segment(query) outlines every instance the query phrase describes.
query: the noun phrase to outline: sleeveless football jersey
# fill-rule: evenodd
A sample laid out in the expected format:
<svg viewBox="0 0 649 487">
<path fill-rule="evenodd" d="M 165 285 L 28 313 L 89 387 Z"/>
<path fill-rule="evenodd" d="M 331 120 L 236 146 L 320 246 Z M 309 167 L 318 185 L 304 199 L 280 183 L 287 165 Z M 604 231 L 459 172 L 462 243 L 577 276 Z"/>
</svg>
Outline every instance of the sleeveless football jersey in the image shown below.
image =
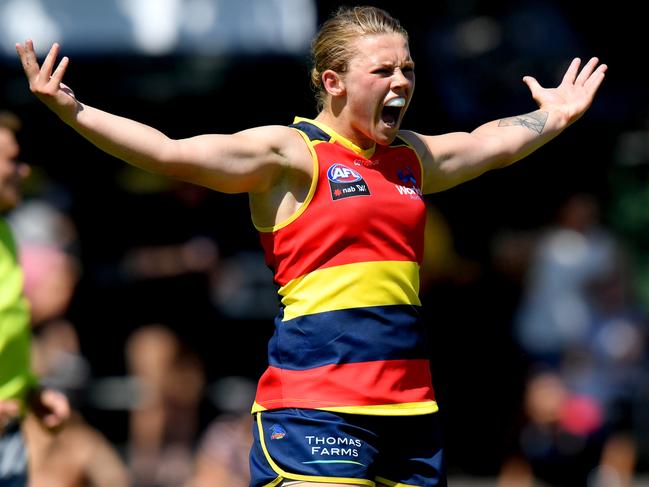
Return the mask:
<svg viewBox="0 0 649 487">
<path fill-rule="evenodd" d="M 374 415 L 407 415 L 431 413 L 438 410 L 433 391 L 423 325 L 419 317 L 419 274 L 423 251 L 425 207 L 421 191 L 422 165 L 413 148 L 399 137 L 390 145 L 363 150 L 319 122 L 298 118 L 291 127 L 299 131 L 312 152 L 314 173 L 308 196 L 298 211 L 287 220 L 273 227 L 258 227 L 267 265 L 273 270 L 281 303 L 269 349 L 269 365 L 259 382 L 253 412 L 288 407 Z"/>
</svg>

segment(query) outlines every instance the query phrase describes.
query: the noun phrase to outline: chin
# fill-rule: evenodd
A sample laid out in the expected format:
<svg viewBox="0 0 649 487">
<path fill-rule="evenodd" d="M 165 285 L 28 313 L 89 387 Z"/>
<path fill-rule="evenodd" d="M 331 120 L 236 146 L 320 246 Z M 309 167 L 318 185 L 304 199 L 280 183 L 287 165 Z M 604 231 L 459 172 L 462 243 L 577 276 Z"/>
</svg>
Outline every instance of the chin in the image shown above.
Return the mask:
<svg viewBox="0 0 649 487">
<path fill-rule="evenodd" d="M 386 129 L 383 130 L 378 133 L 375 139 L 376 143 L 380 145 L 390 145 L 395 139 L 399 131 L 399 127 L 395 126 L 394 128 Z"/>
<path fill-rule="evenodd" d="M 396 136 L 397 135 L 386 138 L 384 137 L 379 138 L 376 142 L 378 145 L 387 146 L 388 146 L 395 140 Z"/>
</svg>

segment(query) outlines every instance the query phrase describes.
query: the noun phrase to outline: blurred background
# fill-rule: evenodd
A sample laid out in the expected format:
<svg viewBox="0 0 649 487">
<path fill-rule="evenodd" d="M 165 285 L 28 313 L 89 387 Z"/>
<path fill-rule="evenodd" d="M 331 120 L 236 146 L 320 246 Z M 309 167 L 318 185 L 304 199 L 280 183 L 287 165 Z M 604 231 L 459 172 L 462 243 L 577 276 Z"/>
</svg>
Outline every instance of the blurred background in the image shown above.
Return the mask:
<svg viewBox="0 0 649 487">
<path fill-rule="evenodd" d="M 35 355 L 41 375 L 69 394 L 83 419 L 103 434 L 125 462 L 138 486 L 196 485 L 221 473 L 242 470 L 239 450 L 247 454 L 248 438 L 237 421 L 242 412 L 247 422 L 251 385 L 263 371 L 277 301 L 270 271 L 266 269 L 244 195 L 225 195 L 147 174 L 101 153 L 63 124 L 29 93 L 13 45 L 31 37 L 42 56 L 56 40 L 71 61 L 65 81 L 82 102 L 152 125 L 175 139 L 205 133 L 231 133 L 257 125 L 291 123 L 294 116 L 315 117 L 315 105 L 309 83 L 309 44 L 320 23 L 343 2 L 311 0 L 0 0 L 0 109 L 11 110 L 22 118 L 21 159 L 32 165 L 25 201 L 10 217 L 21 244 L 28 296 L 34 309 Z M 649 85 L 642 63 L 646 57 L 645 22 L 634 1 L 622 0 L 599 10 L 583 2 L 446 0 L 431 3 L 367 1 L 399 18 L 409 32 L 411 52 L 417 65 L 417 90 L 403 127 L 427 134 L 470 130 L 489 120 L 530 112 L 536 108 L 521 77 L 532 74 L 544 86 L 557 85 L 572 58 L 598 56 L 610 69 L 590 111 L 565 133 L 519 164 L 425 199 L 430 204 L 422 294 L 429 331 L 433 376 L 444 425 L 450 474 L 468 484 L 530 486 L 533 478 L 542 485 L 641 485 L 649 472 L 649 351 L 647 347 L 649 298 Z"/>
</svg>

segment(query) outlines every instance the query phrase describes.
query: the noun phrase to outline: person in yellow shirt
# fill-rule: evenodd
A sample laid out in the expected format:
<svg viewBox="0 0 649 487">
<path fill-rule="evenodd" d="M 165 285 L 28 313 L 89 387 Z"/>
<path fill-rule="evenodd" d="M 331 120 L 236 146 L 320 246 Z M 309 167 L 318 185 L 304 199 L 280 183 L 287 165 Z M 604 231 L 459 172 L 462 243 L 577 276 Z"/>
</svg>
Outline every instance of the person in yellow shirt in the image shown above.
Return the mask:
<svg viewBox="0 0 649 487">
<path fill-rule="evenodd" d="M 30 345 L 31 339 L 29 306 L 23 294 L 23 275 L 18 263 L 18 254 L 15 240 L 4 215 L 21 202 L 20 182 L 29 172 L 29 166 L 17 160 L 20 148 L 15 135 L 21 124 L 19 118 L 10 112 L 0 111 L 0 484 L 4 487 L 22 487 L 27 485 L 27 452 L 19 423 L 29 408 L 47 430 L 57 430 L 69 416 L 69 404 L 66 396 L 55 390 L 40 388 L 30 366 Z"/>
</svg>

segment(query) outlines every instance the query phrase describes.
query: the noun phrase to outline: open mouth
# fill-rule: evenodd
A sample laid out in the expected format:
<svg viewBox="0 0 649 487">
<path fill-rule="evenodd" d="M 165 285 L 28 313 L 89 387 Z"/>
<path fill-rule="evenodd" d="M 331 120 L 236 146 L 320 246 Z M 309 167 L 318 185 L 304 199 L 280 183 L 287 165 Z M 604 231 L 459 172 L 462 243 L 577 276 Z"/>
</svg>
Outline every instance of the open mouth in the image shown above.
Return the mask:
<svg viewBox="0 0 649 487">
<path fill-rule="evenodd" d="M 401 113 L 405 106 L 406 100 L 404 97 L 400 97 L 392 99 L 385 104 L 381 112 L 381 119 L 388 127 L 392 128 L 396 126 L 400 118 Z"/>
</svg>

